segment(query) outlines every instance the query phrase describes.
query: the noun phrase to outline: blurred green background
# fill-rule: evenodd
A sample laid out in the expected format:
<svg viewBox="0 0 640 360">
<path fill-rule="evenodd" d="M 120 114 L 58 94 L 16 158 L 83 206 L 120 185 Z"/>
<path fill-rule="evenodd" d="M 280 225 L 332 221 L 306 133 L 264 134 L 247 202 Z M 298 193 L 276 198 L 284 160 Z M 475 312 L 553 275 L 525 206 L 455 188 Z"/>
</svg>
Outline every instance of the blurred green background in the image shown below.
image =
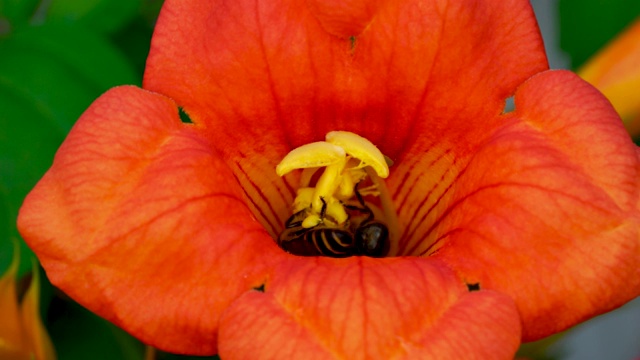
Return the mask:
<svg viewBox="0 0 640 360">
<path fill-rule="evenodd" d="M 140 85 L 155 20 L 162 4 L 162 0 L 0 0 L 0 273 L 8 268 L 12 255 L 12 238 L 20 242 L 20 273 L 23 285 L 28 282 L 33 254 L 20 238 L 15 225 L 18 210 L 24 197 L 50 165 L 56 150 L 75 121 L 94 99 L 113 86 L 124 84 Z M 532 1 L 539 19 L 553 68 L 577 68 L 640 14 L 640 0 L 538 0 Z M 41 312 L 60 359 L 143 359 L 145 347 L 123 331 L 87 311 L 53 288 L 43 275 Z M 532 359 L 568 359 L 582 344 L 572 344 L 570 335 L 557 337 L 523 347 L 521 354 Z M 628 354 L 640 358 L 640 325 L 631 328 L 631 341 L 628 352 L 621 352 L 620 360 Z M 625 314 L 631 306 L 636 309 L 631 316 L 640 324 L 639 306 L 637 301 L 619 311 Z M 602 317 L 571 331 L 578 331 L 603 322 Z M 185 358 L 158 352 L 158 359 Z M 603 348 L 614 344 L 603 342 Z M 613 313 L 607 317 L 621 316 Z"/>
</svg>

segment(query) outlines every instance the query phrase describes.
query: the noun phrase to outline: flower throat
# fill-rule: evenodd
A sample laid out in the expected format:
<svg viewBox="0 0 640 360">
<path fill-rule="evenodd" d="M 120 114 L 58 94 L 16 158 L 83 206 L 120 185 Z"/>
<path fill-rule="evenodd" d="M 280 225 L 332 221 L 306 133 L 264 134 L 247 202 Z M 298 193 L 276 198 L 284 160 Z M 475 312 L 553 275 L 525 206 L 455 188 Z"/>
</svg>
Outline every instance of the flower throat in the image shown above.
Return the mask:
<svg viewBox="0 0 640 360">
<path fill-rule="evenodd" d="M 340 257 L 359 256 L 383 257 L 394 253 L 397 246 L 397 217 L 383 179 L 388 177 L 391 160 L 382 154 L 378 148 L 368 140 L 354 133 L 343 131 L 333 131 L 326 134 L 326 141 L 316 142 L 303 145 L 291 151 L 276 167 L 277 175 L 282 176 L 294 170 L 301 169 L 300 183 L 292 208 L 292 214 L 285 223 L 285 228 L 276 241 L 283 250 L 295 255 Z"/>
</svg>

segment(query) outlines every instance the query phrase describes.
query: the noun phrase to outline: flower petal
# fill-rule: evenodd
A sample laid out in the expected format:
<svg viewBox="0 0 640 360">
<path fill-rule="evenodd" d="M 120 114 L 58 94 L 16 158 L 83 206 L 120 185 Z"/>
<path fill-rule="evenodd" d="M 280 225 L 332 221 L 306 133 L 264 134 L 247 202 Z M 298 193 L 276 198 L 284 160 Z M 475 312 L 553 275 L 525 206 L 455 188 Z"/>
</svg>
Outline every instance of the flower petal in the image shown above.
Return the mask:
<svg viewBox="0 0 640 360">
<path fill-rule="evenodd" d="M 352 359 L 385 358 L 512 358 L 519 344 L 520 336 L 520 320 L 510 298 L 492 291 L 470 292 L 449 269 L 428 259 L 407 258 L 375 259 L 363 257 L 341 260 L 317 258 L 312 261 L 293 260 L 280 266 L 264 291 L 246 293 L 228 309 L 221 320 L 220 331 L 220 356 L 225 359 L 256 358 L 348 358 Z"/>
<path fill-rule="evenodd" d="M 0 321 L 0 357 L 5 358 L 28 359 L 30 355 L 30 351 L 25 336 L 21 320 L 18 303 L 18 298 L 16 290 L 16 276 L 19 263 L 18 246 L 14 242 L 14 252 L 11 264 L 8 269 L 4 272 L 0 278 L 0 317 L 3 321 Z"/>
<path fill-rule="evenodd" d="M 217 156 L 208 139 L 199 135 L 199 127 L 180 122 L 176 106 L 170 99 L 133 87 L 114 88 L 97 100 L 81 117 L 57 153 L 52 167 L 29 195 L 20 211 L 18 223 L 21 234 L 38 255 L 52 282 L 83 305 L 127 330 L 145 342 L 168 351 L 210 354 L 216 351 L 217 326 L 220 314 L 234 298 L 263 282 L 267 275 L 267 264 L 283 254 L 248 209 L 241 189 L 230 170 Z"/>
<path fill-rule="evenodd" d="M 21 316 L 27 342 L 29 343 L 29 348 L 32 353 L 33 358 L 39 360 L 55 360 L 57 357 L 51 339 L 48 334 L 40 316 L 40 289 L 39 270 L 34 262 L 32 273 L 33 275 L 31 282 L 23 299 L 21 305 Z"/>
<path fill-rule="evenodd" d="M 369 139 L 394 161 L 405 155 L 422 154 L 439 141 L 478 142 L 485 133 L 477 122 L 501 113 L 505 101 L 526 78 L 548 67 L 542 42 L 530 4 L 525 0 L 479 2 L 470 0 L 440 1 L 348 1 L 237 0 L 227 1 L 167 0 L 164 4 L 153 38 L 144 78 L 144 87 L 171 97 L 188 112 L 194 122 L 206 127 L 213 144 L 227 162 L 250 199 L 253 212 L 274 238 L 281 232 L 298 185 L 298 174 L 294 173 L 282 180 L 272 170 L 289 151 L 303 144 L 322 140 L 327 132 L 337 130 L 350 131 Z M 338 30 L 347 19 L 356 19 L 357 28 L 370 21 L 358 36 L 350 38 L 335 35 Z"/>
<path fill-rule="evenodd" d="M 523 319 L 523 338 L 533 340 L 567 328 L 581 321 L 619 306 L 640 294 L 639 190 L 640 167 L 637 147 L 631 142 L 614 110 L 601 94 L 573 74 L 563 71 L 549 71 L 531 78 L 515 94 L 516 111 L 502 118 L 504 127 L 493 135 L 458 174 L 449 194 L 448 208 L 430 225 L 427 235 L 439 238 L 431 252 L 454 268 L 467 282 L 479 282 L 483 288 L 495 289 L 514 297 Z"/>
<path fill-rule="evenodd" d="M 227 157 L 240 162 L 239 152 L 248 149 L 275 149 L 262 157 L 273 167 L 290 150 L 302 144 L 321 140 L 327 132 L 335 130 L 353 131 L 379 145 L 383 153 L 395 158 L 427 131 L 437 140 L 454 127 L 461 133 L 474 128 L 470 120 L 486 114 L 496 115 L 501 113 L 505 100 L 523 80 L 547 67 L 542 41 L 529 2 L 522 0 L 480 2 L 468 0 L 446 1 L 302 1 L 281 0 L 273 1 L 243 0 L 224 1 L 168 0 L 164 5 L 154 36 L 145 74 L 144 87 L 170 96 L 188 111 L 196 123 L 207 124 L 217 148 Z M 351 17 L 373 19 L 357 37 L 346 39 L 325 31 L 327 22 L 342 23 Z"/>
<path fill-rule="evenodd" d="M 310 0 L 308 3 L 311 11 L 320 23 L 324 30 L 333 35 L 345 38 L 358 35 L 370 24 L 379 8 L 382 4 L 381 0 L 366 1 L 356 0 Z"/>
</svg>

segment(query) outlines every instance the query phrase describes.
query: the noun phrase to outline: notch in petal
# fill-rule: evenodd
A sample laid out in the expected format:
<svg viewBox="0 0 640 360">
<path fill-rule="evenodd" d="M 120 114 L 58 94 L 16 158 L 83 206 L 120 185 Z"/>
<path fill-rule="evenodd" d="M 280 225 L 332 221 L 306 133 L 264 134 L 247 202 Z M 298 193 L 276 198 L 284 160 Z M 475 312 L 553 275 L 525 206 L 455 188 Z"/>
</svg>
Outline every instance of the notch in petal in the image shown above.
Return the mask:
<svg viewBox="0 0 640 360">
<path fill-rule="evenodd" d="M 307 2 L 312 12 L 327 32 L 333 35 L 344 38 L 357 36 L 366 28 L 373 19 L 383 0 L 366 1 L 358 0 L 308 0 Z"/>
<path fill-rule="evenodd" d="M 205 124 L 218 151 L 235 160 L 242 158 L 245 149 L 277 149 L 278 157 L 264 156 L 274 167 L 288 151 L 300 145 L 316 141 L 335 129 L 355 132 L 379 145 L 382 152 L 395 160 L 416 142 L 429 146 L 432 141 L 473 141 L 484 136 L 487 117 L 499 114 L 504 106 L 504 99 L 513 94 L 517 85 L 532 75 L 548 68 L 541 37 L 529 1 L 509 0 L 496 2 L 460 1 L 416 1 L 344 2 L 343 11 L 350 7 L 376 7 L 374 19 L 356 41 L 355 49 L 350 49 L 348 42 L 327 33 L 317 21 L 308 1 L 273 0 L 269 1 L 240 0 L 211 2 L 204 1 L 167 0 L 159 17 L 145 71 L 144 87 L 171 97 L 191 115 L 195 123 Z M 325 6 L 340 8 L 335 0 Z"/>
<path fill-rule="evenodd" d="M 145 342 L 167 351 L 198 354 L 216 353 L 218 319 L 223 310 L 239 295 L 263 283 L 268 273 L 266 265 L 284 255 L 248 208 L 242 189 L 226 164 L 219 158 L 206 137 L 198 135 L 197 125 L 181 123 L 175 103 L 164 96 L 133 87 L 127 86 L 112 89 L 94 102 L 78 121 L 56 155 L 52 167 L 25 200 L 19 214 L 18 228 L 30 247 L 36 252 L 52 283 L 84 306 L 120 326 Z"/>
<path fill-rule="evenodd" d="M 640 278 L 637 273 L 640 262 L 640 212 L 638 208 L 640 168 L 636 147 L 631 141 L 613 109 L 600 93 L 573 74 L 565 71 L 549 71 L 534 76 L 519 88 L 515 97 L 516 111 L 504 119 L 504 127 L 490 138 L 457 177 L 455 198 L 431 231 L 441 238 L 440 248 L 433 256 L 444 260 L 471 282 L 482 282 L 485 287 L 508 294 L 515 300 L 523 320 L 523 339 L 533 340 L 558 332 L 584 320 L 622 305 L 640 294 Z"/>
<path fill-rule="evenodd" d="M 303 261 L 296 259 L 281 265 L 264 291 L 247 293 L 231 306 L 221 320 L 221 357 L 231 359 L 251 357 L 268 358 L 346 358 L 355 359 L 378 358 L 464 358 L 472 354 L 479 358 L 512 359 L 520 341 L 520 320 L 513 303 L 508 297 L 491 291 L 468 292 L 467 288 L 446 266 L 429 260 L 404 258 L 377 260 L 366 258 L 353 258 L 342 260 L 320 258 L 313 261 Z"/>
</svg>

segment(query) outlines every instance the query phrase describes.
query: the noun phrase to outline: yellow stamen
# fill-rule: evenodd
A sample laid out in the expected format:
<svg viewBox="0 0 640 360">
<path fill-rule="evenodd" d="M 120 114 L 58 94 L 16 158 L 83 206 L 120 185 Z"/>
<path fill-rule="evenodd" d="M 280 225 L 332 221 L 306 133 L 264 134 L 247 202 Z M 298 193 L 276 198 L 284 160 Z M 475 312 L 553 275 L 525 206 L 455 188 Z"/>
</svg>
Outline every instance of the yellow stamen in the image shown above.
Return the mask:
<svg viewBox="0 0 640 360">
<path fill-rule="evenodd" d="M 312 199 L 315 192 L 315 188 L 311 187 L 304 187 L 297 190 L 297 195 L 294 201 L 293 209 L 293 213 L 296 213 L 311 206 Z"/>
<path fill-rule="evenodd" d="M 303 145 L 289 152 L 276 167 L 276 172 L 280 177 L 295 169 L 322 167 L 337 163 L 344 160 L 346 155 L 345 150 L 341 147 L 325 142 L 316 142 Z"/>
<path fill-rule="evenodd" d="M 352 175 L 350 171 L 342 173 L 342 179 L 337 190 L 336 197 L 340 199 L 346 200 L 354 196 L 354 188 L 356 183 L 354 180 Z"/>
<path fill-rule="evenodd" d="M 381 178 L 386 178 L 389 174 L 389 169 L 384 156 L 376 146 L 368 140 L 354 133 L 343 131 L 334 131 L 327 133 L 326 138 L 327 142 L 338 146 L 344 149 L 345 152 L 351 156 L 360 160 L 364 165 L 360 167 L 371 166 Z"/>
<path fill-rule="evenodd" d="M 380 194 L 380 192 L 377 185 L 376 184 L 366 187 L 357 189 L 360 194 L 363 197 L 368 195 L 379 196 Z"/>
<path fill-rule="evenodd" d="M 304 168 L 301 173 L 300 180 L 300 188 L 307 187 L 309 187 L 311 183 L 312 178 L 316 172 L 321 168 L 318 167 L 315 167 L 311 168 Z"/>
<path fill-rule="evenodd" d="M 293 206 L 293 213 L 305 216 L 301 224 L 302 228 L 310 229 L 321 225 L 326 228 L 347 230 L 355 235 L 364 222 L 377 221 L 384 223 L 389 228 L 389 235 L 390 249 L 387 255 L 395 255 L 398 251 L 397 239 L 399 235 L 397 215 L 388 192 L 382 179 L 388 177 L 391 160 L 382 154 L 378 148 L 368 140 L 356 134 L 344 131 L 331 131 L 326 136 L 326 142 L 316 142 L 298 147 L 285 156 L 275 170 L 281 177 L 294 169 L 302 169 L 300 176 L 300 186 L 297 191 Z M 373 203 L 366 204 L 362 196 L 380 197 L 380 208 Z M 317 177 L 317 171 L 322 171 Z"/>
<path fill-rule="evenodd" d="M 346 163 L 344 160 L 337 163 L 327 166 L 323 173 L 318 180 L 316 186 L 312 202 L 312 208 L 316 213 L 320 213 L 323 205 L 321 198 L 328 199 L 333 197 L 342 180 L 342 172 Z"/>
</svg>

